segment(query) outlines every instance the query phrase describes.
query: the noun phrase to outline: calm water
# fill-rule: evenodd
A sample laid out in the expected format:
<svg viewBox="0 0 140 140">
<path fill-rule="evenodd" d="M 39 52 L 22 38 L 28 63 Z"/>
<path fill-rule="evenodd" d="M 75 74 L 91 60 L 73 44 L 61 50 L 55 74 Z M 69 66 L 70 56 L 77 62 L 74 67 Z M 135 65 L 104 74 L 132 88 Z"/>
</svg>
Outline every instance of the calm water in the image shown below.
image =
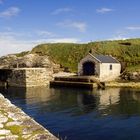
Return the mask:
<svg viewBox="0 0 140 140">
<path fill-rule="evenodd" d="M 140 90 L 128 89 L 121 89 L 117 88 L 111 89 L 111 88 L 104 90 L 94 90 L 92 91 L 76 89 L 64 89 L 32 88 L 26 89 L 18 88 L 11 88 L 7 90 L 0 89 L 0 92 L 10 99 L 13 103 L 21 108 L 28 114 L 57 136 L 59 135 L 63 139 L 66 137 L 67 140 L 124 140 L 140 140 Z"/>
</svg>

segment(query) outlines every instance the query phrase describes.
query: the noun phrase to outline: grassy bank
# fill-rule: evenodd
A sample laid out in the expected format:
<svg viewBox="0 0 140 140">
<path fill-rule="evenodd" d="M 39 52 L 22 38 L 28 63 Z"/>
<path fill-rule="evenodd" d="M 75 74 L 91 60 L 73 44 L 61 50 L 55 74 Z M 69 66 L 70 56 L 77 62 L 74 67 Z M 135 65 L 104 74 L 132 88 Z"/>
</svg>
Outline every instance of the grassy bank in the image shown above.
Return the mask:
<svg viewBox="0 0 140 140">
<path fill-rule="evenodd" d="M 61 64 L 64 67 L 70 68 L 68 69 L 73 72 L 77 71 L 77 64 L 81 58 L 83 58 L 87 53 L 88 55 L 89 50 L 92 49 L 94 54 L 95 53 L 102 54 L 111 55 L 115 57 L 122 63 L 124 68 L 126 67 L 126 70 L 131 71 L 135 71 L 139 69 L 140 69 L 140 64 L 139 66 L 140 60 L 140 39 L 128 39 L 128 40 L 108 41 L 95 42 L 91 42 L 86 44 L 82 44 L 66 43 L 58 43 L 50 44 L 52 43 L 45 44 L 41 44 L 32 49 L 31 53 L 37 53 L 41 55 L 46 55 L 50 56 L 51 59 L 57 63 Z M 23 53 L 19 54 L 18 55 L 18 56 L 23 55 L 25 54 Z"/>
</svg>

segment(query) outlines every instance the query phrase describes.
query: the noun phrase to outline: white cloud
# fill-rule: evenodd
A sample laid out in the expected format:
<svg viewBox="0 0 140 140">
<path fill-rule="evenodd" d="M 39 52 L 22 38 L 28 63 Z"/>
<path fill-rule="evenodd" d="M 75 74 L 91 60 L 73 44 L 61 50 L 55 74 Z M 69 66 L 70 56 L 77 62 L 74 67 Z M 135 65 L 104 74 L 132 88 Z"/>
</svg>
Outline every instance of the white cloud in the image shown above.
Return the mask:
<svg viewBox="0 0 140 140">
<path fill-rule="evenodd" d="M 5 54 L 17 53 L 23 51 L 30 50 L 35 44 L 36 43 L 20 40 L 18 40 L 12 37 L 0 37 L 0 51 L 1 49 L 0 54 L 0 56 L 7 55 Z"/>
<path fill-rule="evenodd" d="M 21 10 L 17 7 L 11 7 L 2 12 L 0 12 L 0 17 L 5 18 L 7 18 L 18 15 L 18 14 L 20 11 Z"/>
<path fill-rule="evenodd" d="M 113 9 L 107 8 L 99 8 L 101 9 L 96 9 L 96 12 L 99 13 L 103 14 L 114 11 Z"/>
<path fill-rule="evenodd" d="M 124 40 L 128 39 L 128 38 L 120 36 L 115 36 L 113 37 L 105 40 L 112 40 L 110 41 L 117 40 Z"/>
<path fill-rule="evenodd" d="M 139 30 L 140 30 L 140 26 L 129 26 L 125 28 L 128 30 L 136 30 L 134 31 Z"/>
<path fill-rule="evenodd" d="M 43 37 L 55 37 L 56 35 L 52 32 L 45 30 L 40 30 L 36 31 L 37 35 Z"/>
<path fill-rule="evenodd" d="M 63 21 L 65 22 L 61 22 L 56 25 L 58 25 L 62 27 L 65 27 L 74 28 L 81 32 L 85 32 L 87 27 L 87 24 L 84 22 L 70 21 Z"/>
<path fill-rule="evenodd" d="M 81 41 L 79 39 L 73 38 L 52 38 L 44 40 L 45 42 L 56 43 L 75 43 Z"/>
<path fill-rule="evenodd" d="M 57 9 L 51 13 L 53 15 L 57 15 L 61 13 L 71 12 L 73 10 L 70 8 L 60 8 L 58 9 Z"/>
<path fill-rule="evenodd" d="M 21 33 L 18 33 L 10 31 L 8 33 L 8 31 L 6 32 L 0 32 L 0 56 L 2 56 L 8 54 L 19 53 L 17 52 L 28 51 L 26 50 L 30 51 L 34 46 L 38 45 L 36 44 L 47 43 L 75 43 L 81 41 L 75 38 L 50 38 L 46 39 L 46 38 L 43 39 L 41 38 L 37 40 L 33 39 L 28 40 L 28 41 L 24 39 L 19 39 L 19 38 L 17 37 L 22 36 L 22 38 L 24 38 L 25 34 Z M 27 33 L 26 37 L 28 35 Z"/>
</svg>

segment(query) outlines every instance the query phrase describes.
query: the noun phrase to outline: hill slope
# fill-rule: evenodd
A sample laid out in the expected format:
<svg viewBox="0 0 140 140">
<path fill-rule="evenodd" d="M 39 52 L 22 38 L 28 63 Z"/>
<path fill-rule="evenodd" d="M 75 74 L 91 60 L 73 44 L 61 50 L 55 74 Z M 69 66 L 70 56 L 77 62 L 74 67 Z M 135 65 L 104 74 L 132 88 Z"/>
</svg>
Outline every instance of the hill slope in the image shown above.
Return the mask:
<svg viewBox="0 0 140 140">
<path fill-rule="evenodd" d="M 64 68 L 65 67 L 69 68 L 70 71 L 77 71 L 77 65 L 81 58 L 83 58 L 87 53 L 88 55 L 89 50 L 92 49 L 94 53 L 104 54 L 111 55 L 115 57 L 120 61 L 127 66 L 127 70 L 135 71 L 136 70 L 140 69 L 140 39 L 128 39 L 128 40 L 108 41 L 95 42 L 91 42 L 86 44 L 82 44 L 66 43 L 55 43 L 41 44 L 32 49 L 31 53 L 37 53 L 41 55 L 48 55 L 51 59 L 57 63 L 61 64 Z"/>
</svg>

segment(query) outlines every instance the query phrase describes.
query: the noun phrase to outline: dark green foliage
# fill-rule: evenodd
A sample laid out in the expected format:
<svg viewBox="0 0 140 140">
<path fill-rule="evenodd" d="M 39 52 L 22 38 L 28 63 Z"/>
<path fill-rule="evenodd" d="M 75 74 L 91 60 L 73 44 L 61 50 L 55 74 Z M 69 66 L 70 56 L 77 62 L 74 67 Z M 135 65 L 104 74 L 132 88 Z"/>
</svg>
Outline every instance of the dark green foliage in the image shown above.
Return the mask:
<svg viewBox="0 0 140 140">
<path fill-rule="evenodd" d="M 18 57 L 22 57 L 28 54 L 29 52 L 30 51 L 25 51 L 17 54 L 14 54 Z"/>
<path fill-rule="evenodd" d="M 111 55 L 117 58 L 119 61 L 124 62 L 126 63 L 127 67 L 131 66 L 131 67 L 139 64 L 140 62 L 140 39 L 129 39 L 127 40 L 110 41 L 92 42 L 91 42 L 87 44 L 82 44 L 66 43 L 42 44 L 35 47 L 31 52 L 32 53 L 37 53 L 41 55 L 49 55 L 51 59 L 57 63 L 59 63 L 64 67 L 68 67 L 70 71 L 77 71 L 77 65 L 81 58 L 88 54 L 88 53 L 91 49 L 93 53 L 102 54 Z"/>
</svg>

